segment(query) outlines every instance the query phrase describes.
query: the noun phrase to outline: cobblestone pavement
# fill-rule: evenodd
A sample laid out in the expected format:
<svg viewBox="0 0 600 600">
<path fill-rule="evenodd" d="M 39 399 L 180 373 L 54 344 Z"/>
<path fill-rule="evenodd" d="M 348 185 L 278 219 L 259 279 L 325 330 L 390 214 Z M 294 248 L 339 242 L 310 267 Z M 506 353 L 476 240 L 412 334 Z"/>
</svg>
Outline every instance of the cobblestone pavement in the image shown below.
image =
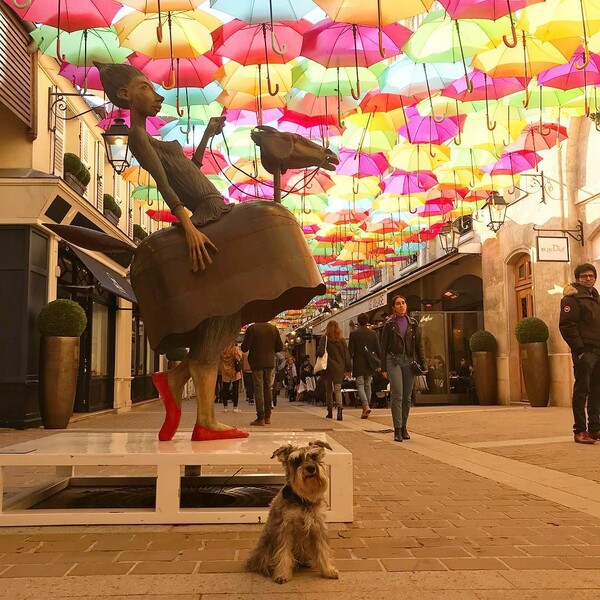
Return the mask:
<svg viewBox="0 0 600 600">
<path fill-rule="evenodd" d="M 576 590 L 579 600 L 596 599 L 600 585 L 600 492 L 597 469 L 599 448 L 580 446 L 570 441 L 570 410 L 561 408 L 535 409 L 520 407 L 416 407 L 410 415 L 411 441 L 394 444 L 391 434 L 380 432 L 392 426 L 388 411 L 374 410 L 370 419 L 360 421 L 358 409 L 345 409 L 343 422 L 324 420 L 324 408 L 291 404 L 284 399 L 274 411 L 271 430 L 325 431 L 353 453 L 355 518 L 352 524 L 330 524 L 329 531 L 341 577 L 339 581 L 323 580 L 314 572 L 303 572 L 281 587 L 265 578 L 243 572 L 242 562 L 260 533 L 261 525 L 0 527 L 0 599 L 37 599 L 42 595 L 57 599 L 101 598 L 205 600 L 230 599 L 302 599 L 395 598 L 407 593 L 414 599 L 475 600 L 558 599 Z M 160 404 L 152 402 L 126 413 L 98 415 L 73 422 L 67 431 L 157 431 L 163 417 Z M 51 474 L 44 469 L 5 469 L 6 498 Z M 54 433 L 41 430 L 0 430 L 0 447 Z M 222 420 L 243 427 L 254 417 L 252 407 L 241 401 L 242 414 L 225 413 Z M 190 431 L 193 424 L 193 401 L 186 404 L 182 428 Z"/>
</svg>

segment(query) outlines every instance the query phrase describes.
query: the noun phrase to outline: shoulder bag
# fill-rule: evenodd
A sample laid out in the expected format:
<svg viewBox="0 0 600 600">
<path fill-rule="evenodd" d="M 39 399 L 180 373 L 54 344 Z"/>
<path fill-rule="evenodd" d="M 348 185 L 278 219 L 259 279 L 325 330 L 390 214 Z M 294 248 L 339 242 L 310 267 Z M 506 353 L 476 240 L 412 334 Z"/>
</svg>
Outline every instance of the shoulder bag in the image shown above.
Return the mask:
<svg viewBox="0 0 600 600">
<path fill-rule="evenodd" d="M 317 357 L 314 368 L 314 373 L 318 373 L 327 369 L 328 358 L 327 345 L 327 338 L 325 335 L 325 348 L 323 356 Z"/>
<path fill-rule="evenodd" d="M 370 369 L 374 371 L 380 367 L 381 362 L 379 358 L 375 352 L 370 352 L 366 345 L 364 347 L 367 363 Z"/>
</svg>

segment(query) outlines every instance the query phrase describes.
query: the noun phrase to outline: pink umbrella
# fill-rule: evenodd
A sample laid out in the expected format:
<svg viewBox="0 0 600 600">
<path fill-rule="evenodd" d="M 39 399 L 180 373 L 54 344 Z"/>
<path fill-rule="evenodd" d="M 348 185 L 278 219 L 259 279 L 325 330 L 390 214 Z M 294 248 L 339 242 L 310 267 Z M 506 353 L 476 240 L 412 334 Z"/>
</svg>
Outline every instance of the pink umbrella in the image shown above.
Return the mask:
<svg viewBox="0 0 600 600">
<path fill-rule="evenodd" d="M 343 22 L 337 22 L 327 18 L 313 25 L 304 35 L 301 51 L 301 55 L 323 65 L 327 68 L 356 66 L 356 90 L 352 89 L 352 96 L 355 100 L 359 100 L 361 94 L 358 67 L 368 67 L 382 60 L 382 56 L 389 58 L 400 54 L 402 47 L 413 32 L 397 22 L 380 28 L 372 26 L 351 24 Z"/>
<path fill-rule="evenodd" d="M 452 211 L 455 206 L 451 203 L 432 203 L 421 206 L 416 207 L 416 212 L 418 216 L 425 217 L 440 216 Z"/>
<path fill-rule="evenodd" d="M 124 109 L 116 109 L 107 114 L 107 116 L 96 125 L 106 131 L 112 124 L 117 117 L 123 119 L 128 127 L 131 126 L 129 110 Z M 146 129 L 149 135 L 154 136 L 160 135 L 159 130 L 167 123 L 162 119 L 156 116 L 154 117 L 148 117 L 146 121 Z"/>
<path fill-rule="evenodd" d="M 159 222 L 165 222 L 170 223 L 177 222 L 178 218 L 172 214 L 170 210 L 157 210 L 149 209 L 145 213 L 153 220 Z"/>
<path fill-rule="evenodd" d="M 250 182 L 248 183 L 238 183 L 230 185 L 228 189 L 228 196 L 233 199 L 241 201 L 241 202 L 259 199 L 272 200 L 274 188 L 272 183 L 258 182 Z"/>
<path fill-rule="evenodd" d="M 258 113 L 255 111 L 226 108 L 224 114 L 225 114 L 227 123 L 237 126 L 256 125 L 258 124 Z M 283 115 L 283 110 L 278 108 L 264 109 L 262 115 L 263 125 L 277 120 Z"/>
<path fill-rule="evenodd" d="M 534 151 L 528 150 L 520 150 L 511 152 L 505 152 L 497 162 L 487 165 L 480 168 L 491 175 L 509 175 L 513 176 L 524 171 L 536 168 L 542 157 Z"/>
<path fill-rule="evenodd" d="M 62 62 L 60 67 L 59 74 L 68 79 L 71 83 L 80 87 L 81 88 L 90 89 L 99 91 L 104 89 L 100 80 L 99 72 L 96 67 L 79 67 L 67 62 Z"/>
<path fill-rule="evenodd" d="M 568 136 L 566 128 L 555 123 L 536 123 L 525 126 L 519 138 L 512 144 L 506 147 L 506 150 L 511 152 L 517 150 L 528 150 L 536 152 L 552 148 L 562 141 L 566 140 Z"/>
<path fill-rule="evenodd" d="M 357 154 L 355 150 L 341 147 L 338 153 L 339 163 L 336 168 L 336 174 L 360 177 L 377 176 L 381 176 L 390 167 L 384 153 L 375 153 L 371 154 L 361 153 Z"/>
<path fill-rule="evenodd" d="M 414 193 L 419 193 L 430 188 L 438 183 L 437 179 L 433 173 L 429 171 L 411 172 L 406 172 L 397 168 L 393 173 L 385 178 L 380 185 L 384 193 L 400 195 L 406 195 Z"/>
<path fill-rule="evenodd" d="M 121 9 L 123 5 L 113 0 L 38 0 L 29 2 L 27 6 L 20 8 L 18 2 L 11 0 L 3 0 L 24 20 L 52 26 L 64 31 L 71 32 L 79 30 L 103 27 L 109 27 L 117 12 Z M 60 50 L 56 53 L 60 55 Z"/>
<path fill-rule="evenodd" d="M 399 129 L 398 133 L 413 143 L 418 144 L 418 143 L 441 144 L 453 138 L 458 134 L 467 115 L 460 115 L 456 117 L 448 117 L 438 122 L 434 117 L 422 116 L 415 110 L 411 109 L 409 113 L 409 117 L 408 122 Z"/>
<path fill-rule="evenodd" d="M 206 175 L 219 174 L 230 166 L 223 155 L 223 154 L 217 151 L 207 149 L 203 157 L 201 170 Z M 185 156 L 191 159 L 196 149 L 191 147 L 187 147 L 183 149 Z"/>
<path fill-rule="evenodd" d="M 154 59 L 142 54 L 133 55 L 129 57 L 130 63 L 142 71 L 152 81 L 158 83 L 164 88 L 169 89 L 176 87 L 205 87 L 216 79 L 215 74 L 222 64 L 222 58 L 208 52 L 194 59 Z"/>
<path fill-rule="evenodd" d="M 495 100 L 511 94 L 525 89 L 525 79 L 516 77 L 493 78 L 482 72 L 477 70 L 472 70 L 467 76 L 472 86 L 472 91 L 469 91 L 465 77 L 462 76 L 447 86 L 441 93 L 441 95 L 464 101 Z"/>
</svg>

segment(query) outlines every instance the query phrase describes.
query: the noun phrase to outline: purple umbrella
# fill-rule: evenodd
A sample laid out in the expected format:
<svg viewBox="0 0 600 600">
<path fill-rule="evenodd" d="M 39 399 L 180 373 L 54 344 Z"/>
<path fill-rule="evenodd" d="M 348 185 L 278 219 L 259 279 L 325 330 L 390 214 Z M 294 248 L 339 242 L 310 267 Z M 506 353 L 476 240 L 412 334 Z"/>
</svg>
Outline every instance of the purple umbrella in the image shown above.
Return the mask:
<svg viewBox="0 0 600 600">
<path fill-rule="evenodd" d="M 361 177 L 376 176 L 381 176 L 389 168 L 389 164 L 384 154 L 380 152 L 372 154 L 360 153 L 357 154 L 355 150 L 347 148 L 340 148 L 338 155 L 340 161 L 336 169 L 336 174 Z"/>
<path fill-rule="evenodd" d="M 518 173 L 535 168 L 542 158 L 539 154 L 530 150 L 518 150 L 520 151 L 505 152 L 497 162 L 481 167 L 484 171 L 491 175 L 509 175 L 513 176 Z"/>
<path fill-rule="evenodd" d="M 454 98 L 460 101 L 465 101 L 472 102 L 482 100 L 494 100 L 521 91 L 525 90 L 525 79 L 516 77 L 493 78 L 481 71 L 474 70 L 467 75 L 473 89 L 470 93 L 464 77 L 460 77 L 448 85 L 441 93 L 441 95 Z"/>
<path fill-rule="evenodd" d="M 422 116 L 413 109 L 409 114 L 408 122 L 399 129 L 399 134 L 408 139 L 415 144 L 421 143 L 436 144 L 441 144 L 455 137 L 460 131 L 466 115 L 460 115 L 456 117 L 447 117 L 438 122 L 435 117 Z"/>
<path fill-rule="evenodd" d="M 271 200 L 273 199 L 273 192 L 274 188 L 272 183 L 256 182 L 251 182 L 249 183 L 238 183 L 230 185 L 228 189 L 228 196 L 232 199 L 243 201 L 255 200 L 256 198 Z"/>
<path fill-rule="evenodd" d="M 419 193 L 430 188 L 438 183 L 437 179 L 433 173 L 429 171 L 411 172 L 407 172 L 403 170 L 397 169 L 382 181 L 380 185 L 384 193 L 400 195 L 407 195 L 413 193 Z"/>
</svg>

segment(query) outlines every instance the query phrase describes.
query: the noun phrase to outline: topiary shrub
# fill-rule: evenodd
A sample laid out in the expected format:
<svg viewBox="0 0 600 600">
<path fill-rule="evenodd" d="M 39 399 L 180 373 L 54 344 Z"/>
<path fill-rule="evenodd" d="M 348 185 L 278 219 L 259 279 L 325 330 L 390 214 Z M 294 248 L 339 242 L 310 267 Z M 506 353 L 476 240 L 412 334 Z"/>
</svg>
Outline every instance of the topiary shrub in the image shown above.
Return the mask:
<svg viewBox="0 0 600 600">
<path fill-rule="evenodd" d="M 71 300 L 63 299 L 58 299 L 49 303 L 42 308 L 38 317 L 38 329 L 43 337 L 79 337 L 83 332 L 87 324 L 87 318 L 84 310 L 78 303 Z"/>
<path fill-rule="evenodd" d="M 485 330 L 478 330 L 469 338 L 469 345 L 472 352 L 495 352 L 497 348 L 497 343 L 493 334 Z"/>
<path fill-rule="evenodd" d="M 133 227 L 133 234 L 134 238 L 141 240 L 145 239 L 148 235 L 146 231 L 138 224 L 134 224 Z"/>
<path fill-rule="evenodd" d="M 81 170 L 84 166 L 80 159 L 76 154 L 70 153 L 65 153 L 63 159 L 63 169 L 65 174 L 70 173 L 74 176 L 79 179 L 79 175 Z"/>
<path fill-rule="evenodd" d="M 119 218 L 121 217 L 122 211 L 120 207 L 116 202 L 113 196 L 109 194 L 104 194 L 103 200 L 103 204 L 104 210 L 107 210 L 111 212 Z"/>
<path fill-rule="evenodd" d="M 169 361 L 182 361 L 186 359 L 188 355 L 188 351 L 187 348 L 181 347 L 170 348 L 166 353 L 166 356 Z"/>
<path fill-rule="evenodd" d="M 536 317 L 526 317 L 517 323 L 515 327 L 515 335 L 518 342 L 524 344 L 538 342 L 546 342 L 549 337 L 549 329 L 544 321 Z"/>
<path fill-rule="evenodd" d="M 91 178 L 91 174 L 89 169 L 82 163 L 82 169 L 78 177 L 83 186 L 87 187 L 87 186 L 90 182 Z"/>
</svg>

